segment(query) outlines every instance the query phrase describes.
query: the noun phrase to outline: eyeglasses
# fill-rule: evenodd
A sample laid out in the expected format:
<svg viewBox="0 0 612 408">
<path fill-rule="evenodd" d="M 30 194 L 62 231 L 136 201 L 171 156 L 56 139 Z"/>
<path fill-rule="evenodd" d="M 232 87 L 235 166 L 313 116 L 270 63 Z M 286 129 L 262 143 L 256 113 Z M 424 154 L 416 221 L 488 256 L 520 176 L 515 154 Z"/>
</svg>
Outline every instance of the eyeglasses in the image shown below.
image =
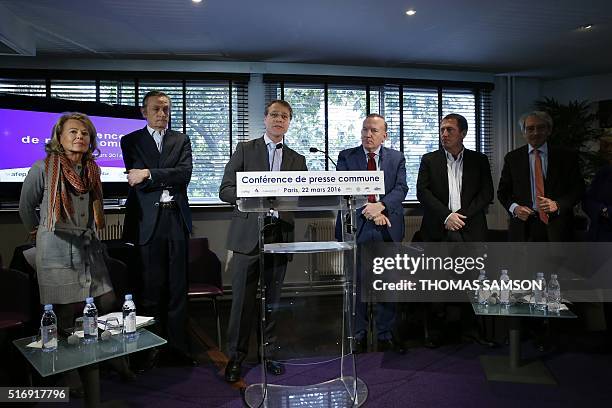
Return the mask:
<svg viewBox="0 0 612 408">
<path fill-rule="evenodd" d="M 533 126 L 529 126 L 525 127 L 525 131 L 528 133 L 532 133 L 537 130 L 538 131 L 543 131 L 548 129 L 548 125 L 544 124 L 538 124 L 540 125 Z"/>
<path fill-rule="evenodd" d="M 280 118 L 285 121 L 290 119 L 290 117 L 288 114 L 275 112 L 271 112 L 268 114 L 271 118 L 275 119 L 279 119 Z"/>
</svg>

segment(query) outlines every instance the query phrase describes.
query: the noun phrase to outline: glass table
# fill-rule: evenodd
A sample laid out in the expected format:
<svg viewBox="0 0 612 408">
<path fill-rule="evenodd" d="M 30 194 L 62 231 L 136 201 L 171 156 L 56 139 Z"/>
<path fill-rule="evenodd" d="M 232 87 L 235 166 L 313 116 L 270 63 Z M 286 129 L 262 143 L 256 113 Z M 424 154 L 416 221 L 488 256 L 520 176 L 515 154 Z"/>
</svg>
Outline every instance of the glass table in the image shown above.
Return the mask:
<svg viewBox="0 0 612 408">
<path fill-rule="evenodd" d="M 509 319 L 509 356 L 492 356 L 488 355 L 480 356 L 481 364 L 489 381 L 498 381 L 556 385 L 556 381 L 545 365 L 539 360 L 525 361 L 521 359 L 521 321 L 525 318 L 533 318 L 546 319 L 550 318 L 565 319 L 578 318 L 571 310 L 562 310 L 558 313 L 536 310 L 533 304 L 523 303 L 514 303 L 507 307 L 499 304 L 491 305 L 484 305 L 476 303 L 472 303 L 473 312 L 478 316 L 504 317 Z"/>
<path fill-rule="evenodd" d="M 126 339 L 120 334 L 112 336 L 107 340 L 100 340 L 96 343 L 90 344 L 85 344 L 81 341 L 78 345 L 71 345 L 63 338 L 58 339 L 58 349 L 52 352 L 44 352 L 39 348 L 27 347 L 31 342 L 36 341 L 36 337 L 27 337 L 13 341 L 13 343 L 34 368 L 44 377 L 57 374 L 78 368 L 84 386 L 86 407 L 95 407 L 100 405 L 100 392 L 98 363 L 111 359 L 165 344 L 167 341 L 142 327 L 138 332 L 137 338 L 130 340 Z"/>
</svg>

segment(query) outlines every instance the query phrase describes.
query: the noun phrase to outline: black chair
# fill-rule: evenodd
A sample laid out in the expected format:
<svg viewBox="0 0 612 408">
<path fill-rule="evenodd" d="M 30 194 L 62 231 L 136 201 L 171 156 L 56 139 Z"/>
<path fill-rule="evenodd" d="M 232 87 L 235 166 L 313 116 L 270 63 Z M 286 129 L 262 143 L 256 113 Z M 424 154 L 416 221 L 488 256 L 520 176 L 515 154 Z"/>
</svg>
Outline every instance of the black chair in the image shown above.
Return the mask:
<svg viewBox="0 0 612 408">
<path fill-rule="evenodd" d="M 36 313 L 31 307 L 30 296 L 30 279 L 27 274 L 14 269 L 0 268 L 0 280 L 2 284 L 0 292 L 0 359 L 3 363 L 0 372 L 0 385 L 4 386 L 9 385 L 32 385 L 30 374 L 16 348 L 11 344 L 13 340 L 33 333 L 34 328 L 30 326 L 37 326 L 31 316 Z"/>
<path fill-rule="evenodd" d="M 210 299 L 212 302 L 216 320 L 217 336 L 218 347 L 221 348 L 221 329 L 218 302 L 217 298 L 223 295 L 222 272 L 222 264 L 216 254 L 209 249 L 209 243 L 207 238 L 191 238 L 189 244 L 189 252 L 188 275 L 189 282 L 188 297 L 190 300 L 201 299 Z"/>
<path fill-rule="evenodd" d="M 32 312 L 30 306 L 30 279 L 27 274 L 14 269 L 0 268 L 0 278 L 3 290 L 0 293 L 0 330 L 4 330 L 23 327 L 31 320 Z"/>
</svg>

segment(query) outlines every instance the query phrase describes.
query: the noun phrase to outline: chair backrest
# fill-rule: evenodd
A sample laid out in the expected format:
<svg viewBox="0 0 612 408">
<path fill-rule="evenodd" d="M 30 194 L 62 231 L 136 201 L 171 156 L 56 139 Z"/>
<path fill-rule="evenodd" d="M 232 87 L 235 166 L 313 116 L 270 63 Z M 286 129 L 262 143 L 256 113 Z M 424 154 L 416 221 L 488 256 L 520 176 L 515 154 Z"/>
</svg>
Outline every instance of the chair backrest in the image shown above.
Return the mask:
<svg viewBox="0 0 612 408">
<path fill-rule="evenodd" d="M 0 311 L 5 312 L 17 313 L 22 316 L 25 321 L 32 319 L 33 313 L 31 306 L 31 302 L 30 277 L 25 273 L 15 269 L 5 268 L 0 268 L 0 281 L 2 284 L 0 287 Z"/>
<path fill-rule="evenodd" d="M 188 274 L 189 282 L 210 284 L 220 289 L 223 289 L 222 276 L 222 263 L 216 254 L 209 249 L 209 243 L 207 238 L 201 237 L 199 238 L 191 238 L 189 242 L 189 251 Z"/>
<path fill-rule="evenodd" d="M 115 258 L 109 257 L 105 257 L 105 262 L 114 291 L 117 298 L 116 300 L 119 306 L 123 303 L 124 295 L 129 293 L 137 296 L 134 292 L 134 288 L 130 287 L 129 275 L 128 274 L 128 269 L 125 263 Z"/>
</svg>

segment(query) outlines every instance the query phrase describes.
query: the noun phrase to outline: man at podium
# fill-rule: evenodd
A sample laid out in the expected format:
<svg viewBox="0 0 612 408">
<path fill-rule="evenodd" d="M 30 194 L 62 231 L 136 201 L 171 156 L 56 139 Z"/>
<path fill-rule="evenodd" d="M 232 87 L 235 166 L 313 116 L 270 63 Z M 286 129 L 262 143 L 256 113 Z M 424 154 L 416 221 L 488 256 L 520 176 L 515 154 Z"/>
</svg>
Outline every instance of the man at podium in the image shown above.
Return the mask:
<svg viewBox="0 0 612 408">
<path fill-rule="evenodd" d="M 239 381 L 241 373 L 241 365 L 248 353 L 249 337 L 257 315 L 256 298 L 260 270 L 259 265 L 259 237 L 258 214 L 242 212 L 235 207 L 228 235 L 227 248 L 233 252 L 230 267 L 232 275 L 232 303 L 228 328 L 228 351 L 230 359 L 225 370 L 225 380 L 230 383 Z M 305 157 L 286 146 L 284 136 L 288 129 L 292 118 L 292 107 L 284 100 L 274 100 L 266 106 L 264 114 L 265 133 L 262 137 L 238 144 L 235 151 L 226 166 L 219 192 L 220 199 L 236 206 L 236 172 L 247 171 L 307 171 Z M 268 254 L 265 258 L 264 277 L 266 284 L 267 311 L 272 312 L 266 315 L 265 340 L 269 359 L 266 364 L 267 371 L 274 375 L 281 375 L 284 371 L 283 365 L 274 360 L 275 340 L 275 324 L 273 311 L 280 298 L 282 284 L 284 280 L 288 259 L 284 254 Z M 293 241 L 294 218 L 291 212 L 276 214 L 266 217 L 266 243 Z"/>
<path fill-rule="evenodd" d="M 361 132 L 362 145 L 341 151 L 339 155 L 336 170 L 340 171 L 361 170 L 378 170 L 384 172 L 385 186 L 385 194 L 368 196 L 368 203 L 358 211 L 356 241 L 361 248 L 365 242 L 402 242 L 405 227 L 402 203 L 408 191 L 406 180 L 405 158 L 401 152 L 382 146 L 387 137 L 387 124 L 383 116 L 376 114 L 370 114 L 364 120 Z M 392 332 L 395 320 L 395 303 L 379 302 L 375 306 L 375 317 L 378 351 L 394 350 L 400 353 L 404 353 L 402 346 L 393 339 Z M 357 293 L 355 331 L 355 353 L 367 352 L 367 330 L 368 326 L 367 303 L 363 301 L 361 293 L 361 282 L 367 272 L 358 260 L 357 273 Z M 340 239 L 341 230 L 337 221 L 336 232 L 337 238 Z M 360 253 L 357 259 L 361 259 Z"/>
</svg>

